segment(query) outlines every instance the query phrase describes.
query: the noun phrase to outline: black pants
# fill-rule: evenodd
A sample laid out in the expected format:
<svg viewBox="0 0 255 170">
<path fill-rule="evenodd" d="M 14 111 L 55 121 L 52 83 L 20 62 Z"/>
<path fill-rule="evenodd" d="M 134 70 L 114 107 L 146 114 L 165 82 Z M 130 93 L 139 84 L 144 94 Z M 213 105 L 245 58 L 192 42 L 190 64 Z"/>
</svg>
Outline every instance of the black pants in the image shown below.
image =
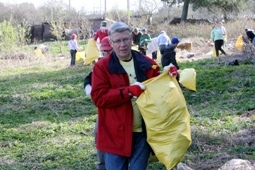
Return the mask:
<svg viewBox="0 0 255 170">
<path fill-rule="evenodd" d="M 155 60 L 157 59 L 157 51 L 154 51 L 152 54 L 152 59 Z"/>
<path fill-rule="evenodd" d="M 76 56 L 77 50 L 70 50 L 71 58 L 71 64 L 69 65 L 75 65 Z"/>
<path fill-rule="evenodd" d="M 219 51 L 221 51 L 225 56 L 226 54 L 226 52 L 222 49 L 223 43 L 224 45 L 224 40 L 216 40 L 214 43 L 215 46 L 216 56 L 219 56 Z"/>
</svg>

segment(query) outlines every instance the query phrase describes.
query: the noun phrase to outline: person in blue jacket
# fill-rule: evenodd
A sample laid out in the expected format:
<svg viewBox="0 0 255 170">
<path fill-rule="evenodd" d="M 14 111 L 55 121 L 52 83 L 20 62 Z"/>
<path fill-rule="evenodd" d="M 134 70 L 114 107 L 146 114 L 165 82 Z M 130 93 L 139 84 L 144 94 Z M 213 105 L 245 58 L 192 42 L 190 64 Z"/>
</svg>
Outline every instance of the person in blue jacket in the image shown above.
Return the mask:
<svg viewBox="0 0 255 170">
<path fill-rule="evenodd" d="M 162 67 L 168 66 L 171 63 L 176 66 L 178 70 L 180 69 L 176 60 L 176 54 L 175 50 L 177 46 L 180 41 L 177 37 L 175 37 L 171 39 L 171 43 L 167 45 L 164 49 L 164 52 L 161 58 L 161 61 Z"/>
</svg>

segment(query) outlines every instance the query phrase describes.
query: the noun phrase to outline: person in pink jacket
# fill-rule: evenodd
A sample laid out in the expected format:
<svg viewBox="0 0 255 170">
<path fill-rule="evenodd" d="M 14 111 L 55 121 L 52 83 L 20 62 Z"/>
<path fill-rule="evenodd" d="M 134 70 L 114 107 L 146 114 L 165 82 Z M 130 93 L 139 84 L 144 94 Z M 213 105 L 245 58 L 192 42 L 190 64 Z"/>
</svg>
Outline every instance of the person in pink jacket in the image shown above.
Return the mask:
<svg viewBox="0 0 255 170">
<path fill-rule="evenodd" d="M 135 102 L 137 97 L 144 91 L 145 87 L 141 82 L 142 82 L 150 78 L 158 76 L 160 72 L 159 66 L 149 57 L 143 55 L 137 51 L 131 50 L 132 42 L 132 31 L 129 26 L 122 22 L 116 22 L 109 27 L 109 36 L 111 45 L 113 48 L 113 52 L 96 62 L 93 68 L 92 75 L 92 87 L 91 96 L 94 103 L 98 109 L 98 128 L 96 145 L 97 149 L 105 152 L 105 161 L 106 169 L 111 170 L 146 170 L 151 149 L 146 139 L 146 132 L 145 125 L 140 112 Z"/>
<path fill-rule="evenodd" d="M 99 43 L 101 43 L 102 39 L 108 36 L 108 32 L 107 23 L 106 21 L 103 21 L 102 20 L 100 29 L 97 30 L 95 34 L 94 39 L 96 42 L 99 38 Z"/>
</svg>

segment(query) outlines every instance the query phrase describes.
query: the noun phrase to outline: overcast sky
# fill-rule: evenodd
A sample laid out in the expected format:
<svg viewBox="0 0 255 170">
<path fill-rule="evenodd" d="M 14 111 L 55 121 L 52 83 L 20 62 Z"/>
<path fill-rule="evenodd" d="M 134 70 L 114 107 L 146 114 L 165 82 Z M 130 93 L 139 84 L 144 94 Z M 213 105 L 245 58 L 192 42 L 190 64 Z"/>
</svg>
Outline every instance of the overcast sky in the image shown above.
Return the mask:
<svg viewBox="0 0 255 170">
<path fill-rule="evenodd" d="M 105 7 L 105 0 L 70 0 L 70 2 L 71 6 L 75 8 L 79 11 L 82 7 L 87 11 L 101 11 L 99 10 L 104 11 Z M 107 10 L 116 9 L 116 8 L 119 9 L 127 10 L 127 1 L 125 0 L 106 0 L 107 8 Z M 51 2 L 51 0 L 0 0 L 0 2 L 4 3 L 15 4 L 19 4 L 25 2 L 32 3 L 36 6 L 34 7 L 38 7 L 40 6 L 45 4 L 43 3 Z M 135 3 L 138 0 L 129 0 L 130 2 L 130 7 L 131 9 L 131 5 Z M 62 0 L 65 4 L 69 5 L 69 0 Z"/>
</svg>

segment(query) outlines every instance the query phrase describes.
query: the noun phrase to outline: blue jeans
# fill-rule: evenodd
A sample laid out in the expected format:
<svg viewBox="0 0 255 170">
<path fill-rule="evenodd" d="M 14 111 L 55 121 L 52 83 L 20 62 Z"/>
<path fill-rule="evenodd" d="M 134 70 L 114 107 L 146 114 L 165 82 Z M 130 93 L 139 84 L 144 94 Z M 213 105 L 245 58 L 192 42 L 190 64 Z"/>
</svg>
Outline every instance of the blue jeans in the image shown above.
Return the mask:
<svg viewBox="0 0 255 170">
<path fill-rule="evenodd" d="M 145 133 L 143 133 L 133 132 L 132 151 L 131 155 L 130 157 L 126 157 L 113 154 L 106 152 L 105 153 L 105 159 L 106 169 L 109 170 L 146 170 L 148 164 L 148 160 L 150 155 L 150 147 L 146 140 L 146 136 Z"/>
</svg>

